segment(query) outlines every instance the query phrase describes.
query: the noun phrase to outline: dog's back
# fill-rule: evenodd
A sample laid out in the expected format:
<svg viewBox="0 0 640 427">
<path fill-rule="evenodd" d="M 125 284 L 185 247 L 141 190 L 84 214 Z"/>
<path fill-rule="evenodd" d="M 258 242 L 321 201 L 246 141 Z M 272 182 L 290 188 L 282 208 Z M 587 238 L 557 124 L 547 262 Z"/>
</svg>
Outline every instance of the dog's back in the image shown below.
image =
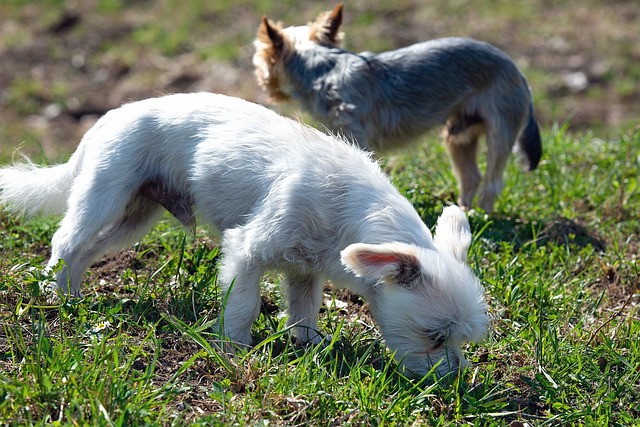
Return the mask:
<svg viewBox="0 0 640 427">
<path fill-rule="evenodd" d="M 122 246 L 147 230 L 157 218 L 159 205 L 164 207 L 186 226 L 195 226 L 197 216 L 221 230 L 244 226 L 250 221 L 264 221 L 260 233 L 268 234 L 267 225 L 293 231 L 288 233 L 272 232 L 275 241 L 269 245 L 291 252 L 282 256 L 312 262 L 331 248 L 337 260 L 339 250 L 351 242 L 337 242 L 345 236 L 336 231 L 343 225 L 357 222 L 367 215 L 367 210 L 392 205 L 399 211 L 405 210 L 415 224 L 414 229 L 428 232 L 407 201 L 392 186 L 375 163 L 357 147 L 294 121 L 285 119 L 263 107 L 232 97 L 203 93 L 174 95 L 131 103 L 109 112 L 87 133 L 68 163 L 47 168 L 15 166 L 0 169 L 1 203 L 32 213 L 47 211 L 40 207 L 51 183 L 42 180 L 56 172 L 61 178 L 54 184 L 64 187 L 49 204 L 68 207 L 62 223 L 60 235 L 73 240 L 73 245 L 82 245 L 103 235 L 104 244 L 96 244 L 84 257 L 87 263 L 110 247 Z M 392 230 L 382 229 L 373 239 L 385 239 Z M 53 252 L 52 261 L 76 257 Z M 404 236 L 394 236 L 395 240 L 416 240 L 410 231 Z M 73 293 L 79 292 L 80 278 L 73 278 Z"/>
<path fill-rule="evenodd" d="M 444 38 L 415 44 L 410 46 L 377 54 L 338 54 L 336 49 L 317 47 L 317 51 L 326 51 L 326 55 L 335 59 L 334 72 L 326 76 L 323 83 L 328 97 L 327 104 L 332 105 L 338 103 L 354 106 L 353 112 L 341 113 L 349 131 L 353 130 L 372 149 L 391 148 L 405 144 L 430 129 L 445 122 L 456 112 L 469 116 L 478 115 L 483 107 L 498 103 L 507 104 L 514 116 L 525 117 L 531 104 L 531 95 L 525 78 L 507 55 L 492 45 L 471 39 L 459 38 Z M 309 52 L 298 52 L 302 56 L 317 54 Z M 361 126 L 355 123 L 368 123 Z"/>
<path fill-rule="evenodd" d="M 411 96 L 428 99 L 433 105 L 431 115 L 440 115 L 439 110 L 446 109 L 447 104 L 452 107 L 459 103 L 472 93 L 486 89 L 500 79 L 512 79 L 514 86 L 521 86 L 523 76 L 506 54 L 490 44 L 468 38 L 442 38 L 414 44 L 406 47 L 372 55 L 362 62 L 362 73 L 352 73 L 353 78 L 363 77 L 372 72 L 376 74 L 374 79 L 378 84 L 385 81 L 397 91 L 394 100 L 395 105 L 401 106 L 405 103 L 414 108 L 420 108 L 425 102 L 413 100 Z"/>
</svg>

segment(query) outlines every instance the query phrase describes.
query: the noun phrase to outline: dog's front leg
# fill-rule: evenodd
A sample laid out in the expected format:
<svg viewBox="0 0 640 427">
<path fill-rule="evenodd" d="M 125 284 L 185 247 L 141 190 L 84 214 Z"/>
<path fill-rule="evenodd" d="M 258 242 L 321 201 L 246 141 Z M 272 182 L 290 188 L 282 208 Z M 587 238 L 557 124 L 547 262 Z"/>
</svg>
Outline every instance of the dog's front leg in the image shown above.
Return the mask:
<svg viewBox="0 0 640 427">
<path fill-rule="evenodd" d="M 294 337 L 304 343 L 309 343 L 316 344 L 322 341 L 322 336 L 318 331 L 317 319 L 322 301 L 322 279 L 313 274 L 293 273 L 289 272 L 286 276 L 283 285 L 289 303 L 287 326 L 294 326 L 292 333 Z"/>
<path fill-rule="evenodd" d="M 251 326 L 258 317 L 261 303 L 260 290 L 260 283 L 264 270 L 263 265 L 258 262 L 256 254 L 248 253 L 247 248 L 252 246 L 247 240 L 245 230 L 240 227 L 225 231 L 223 241 L 223 261 L 219 268 L 218 280 L 221 288 L 221 297 L 223 301 L 223 332 L 226 338 L 237 344 L 249 346 L 251 342 Z"/>
<path fill-rule="evenodd" d="M 251 326 L 258 317 L 261 303 L 259 282 L 262 276 L 262 269 L 248 265 L 242 266 L 238 263 L 226 261 L 221 268 L 219 277 L 222 283 L 221 290 L 224 305 L 223 310 L 223 327 L 225 337 L 234 343 L 247 346 L 252 343 L 251 334 Z"/>
</svg>

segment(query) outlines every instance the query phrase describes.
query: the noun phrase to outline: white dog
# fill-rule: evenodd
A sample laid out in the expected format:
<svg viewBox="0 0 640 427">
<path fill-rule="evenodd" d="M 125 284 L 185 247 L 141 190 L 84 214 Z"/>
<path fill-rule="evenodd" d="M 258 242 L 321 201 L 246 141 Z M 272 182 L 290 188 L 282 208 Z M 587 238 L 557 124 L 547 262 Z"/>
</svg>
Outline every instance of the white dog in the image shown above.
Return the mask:
<svg viewBox="0 0 640 427">
<path fill-rule="evenodd" d="M 223 234 L 223 261 L 218 275 L 223 291 L 229 290 L 223 321 L 225 335 L 239 344 L 251 344 L 251 326 L 260 312 L 260 279 L 266 269 L 277 269 L 285 275 L 289 319 L 294 335 L 302 341 L 319 342 L 317 319 L 322 299 L 322 284 L 325 279 L 365 297 L 389 347 L 413 375 L 423 375 L 439 360 L 438 373 L 444 374 L 466 364 L 461 354 L 461 343 L 482 337 L 488 323 L 482 287 L 465 262 L 472 236 L 464 213 L 457 207 L 447 207 L 438 221 L 435 239 L 408 201 L 392 186 L 377 164 L 358 148 L 251 103 L 226 96 L 201 93 L 174 95 L 132 103 L 107 113 L 85 136 L 67 164 L 43 168 L 28 163 L 0 169 L 0 203 L 17 213 L 65 213 L 54 236 L 49 267 L 55 266 L 61 258 L 66 263 L 56 278 L 59 289 L 78 296 L 83 276 L 90 264 L 110 249 L 120 249 L 142 237 L 162 215 L 165 208 L 186 226 L 194 227 L 196 219 L 215 225 Z"/>
</svg>

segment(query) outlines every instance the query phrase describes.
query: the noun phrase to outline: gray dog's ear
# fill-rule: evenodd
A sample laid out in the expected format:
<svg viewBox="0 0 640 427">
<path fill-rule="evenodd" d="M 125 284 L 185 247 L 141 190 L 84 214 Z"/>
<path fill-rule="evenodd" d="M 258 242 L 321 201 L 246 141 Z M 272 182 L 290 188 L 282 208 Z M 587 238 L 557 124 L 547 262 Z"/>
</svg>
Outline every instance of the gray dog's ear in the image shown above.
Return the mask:
<svg viewBox="0 0 640 427">
<path fill-rule="evenodd" d="M 310 39 L 319 44 L 331 47 L 339 47 L 343 37 L 343 33 L 339 32 L 342 21 L 342 16 L 343 4 L 339 3 L 332 11 L 323 13 L 319 15 L 315 22 L 311 24 L 311 30 Z"/>
<path fill-rule="evenodd" d="M 451 255 L 460 262 L 466 263 L 468 250 L 471 244 L 472 236 L 470 229 L 469 223 L 464 212 L 457 206 L 453 205 L 445 208 L 442 213 L 437 222 L 434 240 L 434 244 L 439 252 Z"/>
<path fill-rule="evenodd" d="M 273 47 L 275 55 L 279 55 L 283 51 L 284 47 L 284 37 L 279 27 L 271 22 L 265 15 L 262 18 L 261 24 L 258 30 L 258 37 L 262 42 L 270 43 Z"/>
<path fill-rule="evenodd" d="M 400 243 L 390 243 L 377 245 L 360 243 L 356 243 L 349 246 L 341 252 L 341 260 L 344 265 L 357 276 L 383 282 L 389 284 L 398 284 L 409 287 L 422 273 L 421 266 L 414 246 Z"/>
</svg>

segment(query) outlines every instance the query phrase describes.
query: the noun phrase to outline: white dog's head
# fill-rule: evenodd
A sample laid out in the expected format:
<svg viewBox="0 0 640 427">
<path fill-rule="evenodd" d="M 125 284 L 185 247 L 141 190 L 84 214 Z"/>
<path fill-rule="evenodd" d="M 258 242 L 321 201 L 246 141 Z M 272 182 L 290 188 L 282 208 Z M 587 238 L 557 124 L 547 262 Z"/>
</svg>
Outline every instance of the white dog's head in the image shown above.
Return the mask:
<svg viewBox="0 0 640 427">
<path fill-rule="evenodd" d="M 456 206 L 446 207 L 437 223 L 433 248 L 424 248 L 402 243 L 391 243 L 375 245 L 359 243 L 351 245 L 341 252 L 342 262 L 349 270 L 372 286 L 370 301 L 372 315 L 380 327 L 388 347 L 395 352 L 396 359 L 414 376 L 423 376 L 437 363 L 437 374 L 442 375 L 465 367 L 467 363 L 461 352 L 461 345 L 465 342 L 479 340 L 486 332 L 489 323 L 486 304 L 483 297 L 483 287 L 465 262 L 471 241 L 470 227 L 464 213 Z"/>
</svg>

